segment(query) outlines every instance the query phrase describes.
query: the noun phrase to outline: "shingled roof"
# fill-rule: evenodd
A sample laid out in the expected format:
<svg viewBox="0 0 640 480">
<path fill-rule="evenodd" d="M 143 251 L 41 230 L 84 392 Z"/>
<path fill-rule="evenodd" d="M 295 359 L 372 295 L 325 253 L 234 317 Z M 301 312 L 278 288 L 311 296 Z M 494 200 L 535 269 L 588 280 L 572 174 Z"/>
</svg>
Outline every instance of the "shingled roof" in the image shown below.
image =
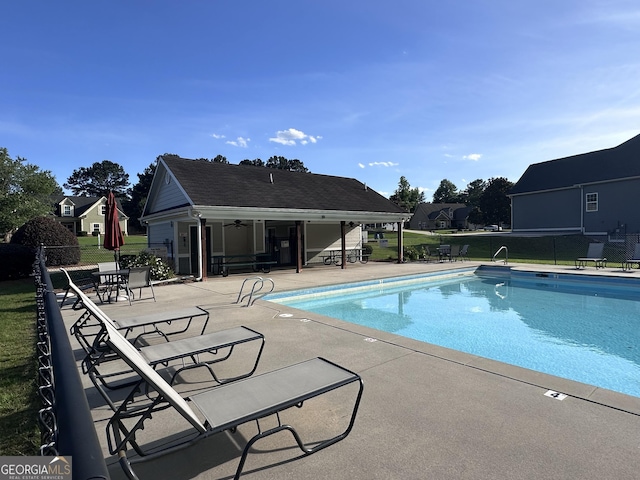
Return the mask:
<svg viewBox="0 0 640 480">
<path fill-rule="evenodd" d="M 640 177 L 640 134 L 616 147 L 539 163 L 530 165 L 511 190 L 509 195 L 514 195 L 547 190 L 560 189 L 597 182 L 636 177 Z"/>
<path fill-rule="evenodd" d="M 167 156 L 162 158 L 191 201 L 193 205 L 202 205 L 236 207 L 252 207 L 282 209 L 299 209 L 368 212 L 403 213 L 403 209 L 357 180 L 350 178 L 326 175 L 288 171 L 262 167 L 227 164 Z"/>
</svg>

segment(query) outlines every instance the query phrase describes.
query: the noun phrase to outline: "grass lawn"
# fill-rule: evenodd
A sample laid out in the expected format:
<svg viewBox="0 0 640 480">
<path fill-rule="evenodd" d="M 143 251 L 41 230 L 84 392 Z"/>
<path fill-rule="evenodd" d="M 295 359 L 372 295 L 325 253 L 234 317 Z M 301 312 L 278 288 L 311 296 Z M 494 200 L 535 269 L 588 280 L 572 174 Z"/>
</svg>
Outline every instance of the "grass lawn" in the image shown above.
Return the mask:
<svg viewBox="0 0 640 480">
<path fill-rule="evenodd" d="M 34 298 L 35 285 L 32 279 L 0 282 L 2 292 L 0 306 L 0 456 L 26 456 L 39 454 L 40 435 L 37 417 L 41 405 L 37 391 L 36 326 L 36 306 Z"/>
<path fill-rule="evenodd" d="M 101 235 L 99 243 L 98 237 L 88 236 L 85 237 L 77 237 L 81 251 L 81 263 L 94 263 L 114 261 L 114 252 L 103 248 L 102 244 L 105 238 Z M 125 237 L 125 243 L 120 250 L 120 255 L 136 255 L 147 247 L 147 239 L 146 235 L 131 235 Z"/>
</svg>

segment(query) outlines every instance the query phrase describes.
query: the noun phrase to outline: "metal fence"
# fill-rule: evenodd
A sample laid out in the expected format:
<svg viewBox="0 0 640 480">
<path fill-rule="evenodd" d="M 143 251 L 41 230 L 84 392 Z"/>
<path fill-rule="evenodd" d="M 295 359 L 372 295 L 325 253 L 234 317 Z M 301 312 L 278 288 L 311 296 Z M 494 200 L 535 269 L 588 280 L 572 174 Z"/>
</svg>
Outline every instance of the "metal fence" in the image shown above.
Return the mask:
<svg viewBox="0 0 640 480">
<path fill-rule="evenodd" d="M 39 412 L 39 420 L 41 432 L 41 455 L 46 456 L 57 455 L 73 457 L 73 479 L 110 479 L 74 355 L 49 274 L 45 264 L 45 249 L 40 249 L 37 255 L 34 270 L 36 289 L 37 317 L 37 346 L 39 381 L 38 388 L 43 405 Z"/>
<path fill-rule="evenodd" d="M 604 236 L 585 236 L 579 235 L 528 237 L 519 237 L 508 235 L 489 236 L 488 258 L 492 260 L 501 247 L 505 247 L 494 260 L 503 260 L 506 251 L 510 261 L 516 261 L 542 263 L 558 265 L 565 264 L 574 264 L 577 258 L 586 256 L 589 244 L 595 242 L 604 243 L 604 257 L 608 266 L 613 267 L 621 266 L 623 262 L 632 257 L 636 243 L 640 243 L 640 234 Z"/>
<path fill-rule="evenodd" d="M 504 233 L 506 234 L 458 235 L 443 235 L 424 243 L 432 248 L 438 244 L 470 244 L 468 259 L 483 261 L 494 260 L 503 262 L 508 255 L 509 262 L 536 263 L 556 265 L 574 265 L 577 258 L 586 256 L 589 244 L 593 242 L 604 243 L 604 254 L 607 266 L 614 268 L 621 266 L 623 262 L 632 257 L 636 244 L 640 242 L 640 234 L 591 236 L 577 235 L 521 235 Z M 422 244 L 416 244 L 415 249 L 420 250 Z"/>
</svg>

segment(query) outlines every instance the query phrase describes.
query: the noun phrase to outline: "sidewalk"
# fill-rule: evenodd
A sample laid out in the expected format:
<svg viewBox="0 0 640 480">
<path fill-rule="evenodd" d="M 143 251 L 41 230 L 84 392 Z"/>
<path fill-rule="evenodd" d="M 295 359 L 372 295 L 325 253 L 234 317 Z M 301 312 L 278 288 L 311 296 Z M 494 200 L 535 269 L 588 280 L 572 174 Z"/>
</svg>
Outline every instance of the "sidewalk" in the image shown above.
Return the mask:
<svg viewBox="0 0 640 480">
<path fill-rule="evenodd" d="M 196 305 L 211 311 L 208 332 L 243 325 L 263 333 L 267 342 L 257 374 L 320 355 L 360 374 L 366 386 L 354 429 L 345 440 L 315 454 L 292 462 L 288 461 L 299 454 L 291 436 L 284 433 L 259 441 L 247 461 L 242 478 L 263 480 L 300 479 L 532 479 L 636 479 L 640 468 L 640 398 L 627 396 L 332 319 L 259 300 L 250 308 L 233 305 L 245 275 L 235 274 L 228 277 L 213 277 L 204 282 L 172 284 L 155 287 L 157 302 L 146 300 L 103 305 L 103 310 L 114 318 Z M 218 434 L 189 448 L 133 467 L 140 479 L 229 479 L 234 475 L 243 440 L 256 429 L 249 424 L 234 434 Z M 345 270 L 332 266 L 307 268 L 298 274 L 291 270 L 278 270 L 266 275 L 274 280 L 277 291 L 411 274 L 455 267 L 469 267 L 473 262 L 442 264 L 396 264 L 371 262 L 367 264 L 349 264 Z M 111 412 L 84 377 L 98 433 L 113 479 L 125 478 L 116 460 L 106 450 L 105 426 Z M 188 426 L 168 409 L 149 420 L 145 432 L 159 441 L 188 431 Z M 333 415 L 324 415 L 321 408 L 320 414 L 302 417 L 303 431 L 311 437 L 324 431 Z M 211 384 L 194 372 L 182 389 L 193 391 Z M 550 389 L 571 395 L 562 401 L 543 395 Z M 67 306 L 62 311 L 68 326 L 79 316 Z M 531 266 L 539 268 L 576 272 L 568 267 Z M 333 413 L 341 414 L 340 405 L 327 404 Z"/>
</svg>

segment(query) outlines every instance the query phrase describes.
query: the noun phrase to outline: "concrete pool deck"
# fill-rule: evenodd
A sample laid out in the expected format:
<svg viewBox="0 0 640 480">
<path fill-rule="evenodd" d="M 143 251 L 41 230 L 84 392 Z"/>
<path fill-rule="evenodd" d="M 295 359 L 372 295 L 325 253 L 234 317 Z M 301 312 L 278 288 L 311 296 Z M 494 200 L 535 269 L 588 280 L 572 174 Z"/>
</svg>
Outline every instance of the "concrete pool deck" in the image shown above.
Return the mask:
<svg viewBox="0 0 640 480">
<path fill-rule="evenodd" d="M 101 306 L 106 313 L 114 318 L 197 305 L 211 311 L 207 333 L 243 324 L 264 334 L 266 343 L 257 374 L 320 355 L 360 374 L 366 386 L 353 431 L 346 439 L 311 456 L 290 462 L 299 453 L 290 435 L 282 433 L 258 442 L 248 457 L 242 478 L 253 479 L 477 479 L 507 478 L 512 479 L 564 478 L 571 479 L 636 479 L 640 470 L 640 398 L 633 397 L 513 366 L 260 300 L 249 308 L 233 305 L 243 280 L 249 275 L 235 274 L 228 277 L 212 277 L 203 282 L 169 284 L 155 288 L 157 301 L 120 302 Z M 204 479 L 232 479 L 244 440 L 255 432 L 254 425 L 247 425 L 234 434 L 218 434 L 180 451 L 133 466 L 139 478 Z M 479 265 L 475 262 L 391 264 L 371 262 L 367 264 L 348 264 L 344 270 L 333 266 L 306 267 L 299 275 L 292 270 L 277 270 L 263 276 L 273 278 L 277 292 L 324 285 L 353 282 Z M 105 429 L 110 412 L 87 378 L 83 376 L 98 435 L 113 479 L 125 478 L 116 460 L 107 451 Z M 189 430 L 171 409 L 154 414 L 145 431 L 151 440 L 163 441 Z M 324 434 L 328 422 L 338 422 L 345 414 L 340 403 L 323 405 L 329 412 L 319 409 L 299 419 L 309 437 Z M 640 271 L 623 272 L 614 268 L 580 270 L 567 266 L 513 264 L 509 266 L 551 272 L 623 276 L 640 279 Z M 192 371 L 176 389 L 187 394 L 213 385 L 200 372 Z M 66 306 L 61 310 L 69 327 L 80 314 Z M 550 390 L 568 395 L 563 401 L 544 395 Z"/>
</svg>

